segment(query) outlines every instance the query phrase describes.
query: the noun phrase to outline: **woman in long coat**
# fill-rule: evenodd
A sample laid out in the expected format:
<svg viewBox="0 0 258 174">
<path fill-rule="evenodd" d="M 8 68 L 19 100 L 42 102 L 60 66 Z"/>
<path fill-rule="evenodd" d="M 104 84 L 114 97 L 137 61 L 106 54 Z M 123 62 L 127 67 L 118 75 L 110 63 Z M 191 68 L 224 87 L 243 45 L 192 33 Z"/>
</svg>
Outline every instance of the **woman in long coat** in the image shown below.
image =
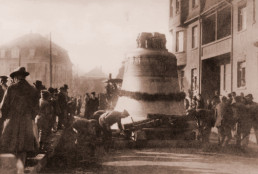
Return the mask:
<svg viewBox="0 0 258 174">
<path fill-rule="evenodd" d="M 10 86 L 7 90 L 5 94 L 1 104 L 2 118 L 4 121 L 4 126 L 1 139 L 0 141 L 1 145 L 1 151 L 5 153 L 12 153 L 22 160 L 25 165 L 26 156 L 27 152 L 33 152 L 37 146 L 35 137 L 33 131 L 33 124 L 36 114 L 38 105 L 37 96 L 38 98 L 36 89 L 29 84 L 24 78 L 30 74 L 26 71 L 24 67 L 18 68 L 18 69 L 9 75 L 13 78 L 15 83 Z"/>
</svg>

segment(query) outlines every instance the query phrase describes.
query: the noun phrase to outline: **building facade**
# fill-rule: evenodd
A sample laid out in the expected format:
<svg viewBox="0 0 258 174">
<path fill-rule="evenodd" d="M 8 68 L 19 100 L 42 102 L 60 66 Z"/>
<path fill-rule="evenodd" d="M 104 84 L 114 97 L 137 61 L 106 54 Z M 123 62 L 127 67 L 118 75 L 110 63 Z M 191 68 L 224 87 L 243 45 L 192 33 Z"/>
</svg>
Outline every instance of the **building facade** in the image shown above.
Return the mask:
<svg viewBox="0 0 258 174">
<path fill-rule="evenodd" d="M 19 66 L 24 66 L 30 74 L 27 78 L 31 84 L 37 80 L 41 80 L 46 87 L 59 87 L 65 84 L 69 85 L 72 81 L 72 64 L 69 58 L 67 51 L 52 42 L 50 43 L 49 38 L 42 37 L 40 34 L 27 34 L 7 44 L 0 46 L 0 75 L 9 75 L 13 70 Z M 51 51 L 52 62 L 51 60 L 50 55 Z M 52 68 L 50 67 L 51 61 L 52 63 Z M 52 86 L 50 83 L 52 77 Z M 50 73 L 51 69 L 53 73 Z"/>
<path fill-rule="evenodd" d="M 226 95 L 234 90 L 238 94 L 243 93 L 245 94 L 252 93 L 256 101 L 258 101 L 258 50 L 257 46 L 258 36 L 258 12 L 258 3 L 254 0 L 170 0 L 170 8 L 169 29 L 173 37 L 172 51 L 177 55 L 177 60 L 180 89 L 188 94 L 190 90 L 194 94 L 201 93 L 205 99 L 213 97 L 215 91 L 219 91 L 220 95 Z"/>
</svg>

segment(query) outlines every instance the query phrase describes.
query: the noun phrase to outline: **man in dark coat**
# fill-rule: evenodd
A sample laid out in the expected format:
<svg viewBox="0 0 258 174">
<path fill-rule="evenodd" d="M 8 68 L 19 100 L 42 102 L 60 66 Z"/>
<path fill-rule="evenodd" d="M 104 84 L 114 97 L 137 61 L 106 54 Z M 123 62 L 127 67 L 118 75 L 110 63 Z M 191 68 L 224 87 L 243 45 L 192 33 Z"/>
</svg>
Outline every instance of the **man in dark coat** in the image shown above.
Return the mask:
<svg viewBox="0 0 258 174">
<path fill-rule="evenodd" d="M 63 89 L 64 87 L 64 93 L 66 97 L 66 100 L 68 103 L 69 99 L 68 90 L 69 88 L 67 84 L 64 84 Z"/>
<path fill-rule="evenodd" d="M 33 84 L 37 90 L 38 96 L 39 100 L 41 96 L 41 90 L 45 89 L 45 87 L 42 83 L 42 81 L 38 80 L 37 79 L 35 83 L 33 83 Z"/>
<path fill-rule="evenodd" d="M 90 102 L 90 97 L 89 93 L 86 93 L 85 98 L 85 110 L 84 117 L 88 119 L 89 119 L 90 115 L 89 116 L 90 112 L 90 104 L 89 100 Z"/>
<path fill-rule="evenodd" d="M 64 87 L 60 87 L 60 92 L 58 94 L 58 102 L 60 109 L 61 112 L 59 113 L 58 118 L 58 129 L 62 129 L 62 125 L 67 126 L 66 123 L 67 125 L 67 104 L 66 95 Z"/>
<path fill-rule="evenodd" d="M 234 99 L 234 103 L 231 105 L 233 113 L 233 117 L 236 123 L 236 144 L 239 148 L 241 145 L 241 143 L 242 139 L 246 139 L 244 138 L 249 135 L 251 127 L 251 119 L 249 114 L 248 113 L 246 106 L 242 103 L 241 98 L 240 96 L 236 96 Z"/>
<path fill-rule="evenodd" d="M 55 133 L 57 130 L 56 118 L 61 112 L 57 98 L 57 95 L 55 95 L 55 89 L 51 87 L 49 88 L 48 89 L 48 90 L 50 94 L 50 104 L 52 105 L 53 109 L 52 125 L 52 128 Z"/>
<path fill-rule="evenodd" d="M 25 164 L 27 152 L 31 152 L 35 151 L 36 146 L 36 142 L 34 133 L 33 128 L 33 124 L 37 111 L 38 106 L 37 105 L 37 93 L 36 89 L 31 86 L 25 79 L 29 74 L 24 67 L 20 67 L 10 74 L 10 78 L 14 79 L 14 84 L 8 87 L 8 88 L 1 103 L 1 107 L 2 117 L 5 121 L 1 139 L 1 151 L 4 153 L 12 153 L 16 155 Z"/>
<path fill-rule="evenodd" d="M 92 115 L 93 117 L 94 111 L 95 113 L 98 109 L 99 105 L 99 100 L 97 96 L 96 98 L 96 93 L 94 92 L 90 93 L 92 94 L 92 96 L 89 102 L 90 104 L 89 103 L 90 107 L 90 115 L 89 113 L 91 119 Z"/>
<path fill-rule="evenodd" d="M 204 109 L 205 108 L 205 104 L 204 100 L 201 95 L 202 94 L 198 94 L 196 98 L 196 109 Z"/>
</svg>

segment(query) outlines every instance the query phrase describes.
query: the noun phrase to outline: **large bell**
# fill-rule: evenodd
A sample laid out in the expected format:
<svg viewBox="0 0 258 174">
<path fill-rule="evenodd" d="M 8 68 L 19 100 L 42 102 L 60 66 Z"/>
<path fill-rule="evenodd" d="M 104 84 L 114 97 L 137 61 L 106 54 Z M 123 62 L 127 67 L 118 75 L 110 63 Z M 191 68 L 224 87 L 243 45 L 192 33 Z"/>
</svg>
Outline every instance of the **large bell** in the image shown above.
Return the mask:
<svg viewBox="0 0 258 174">
<path fill-rule="evenodd" d="M 168 52 L 165 45 L 166 43 L 166 39 L 164 34 L 156 33 L 140 33 L 137 39 L 138 48 L 126 55 L 124 76 L 122 86 L 115 110 L 121 111 L 125 108 L 127 110 L 134 121 L 138 121 L 146 119 L 148 114 L 182 115 L 185 115 L 184 106 L 184 93 L 179 91 L 179 87 L 177 69 L 177 61 L 175 55 Z M 132 120 L 128 118 L 122 121 L 125 123 L 132 122 Z"/>
</svg>

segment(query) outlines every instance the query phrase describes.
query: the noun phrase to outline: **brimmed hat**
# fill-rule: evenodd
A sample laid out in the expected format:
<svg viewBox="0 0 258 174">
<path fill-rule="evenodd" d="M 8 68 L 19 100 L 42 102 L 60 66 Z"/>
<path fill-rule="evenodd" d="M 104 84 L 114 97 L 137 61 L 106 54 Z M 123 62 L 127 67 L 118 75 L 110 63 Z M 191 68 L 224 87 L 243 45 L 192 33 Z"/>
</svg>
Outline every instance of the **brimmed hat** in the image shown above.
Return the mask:
<svg viewBox="0 0 258 174">
<path fill-rule="evenodd" d="M 252 94 L 249 94 L 244 97 L 247 98 L 253 99 L 253 98 Z"/>
<path fill-rule="evenodd" d="M 62 87 L 59 88 L 59 90 L 63 90 L 62 91 L 66 89 L 62 86 Z"/>
<path fill-rule="evenodd" d="M 51 87 L 49 87 L 48 90 L 51 94 L 55 92 L 55 89 Z"/>
<path fill-rule="evenodd" d="M 46 90 L 42 90 L 41 93 L 41 94 L 43 97 L 47 97 L 51 94 Z"/>
<path fill-rule="evenodd" d="M 32 83 L 36 86 L 43 86 L 42 81 L 38 80 L 36 80 L 35 83 Z"/>
<path fill-rule="evenodd" d="M 8 77 L 6 76 L 0 76 L 1 81 L 2 80 L 5 80 L 6 81 Z"/>
<path fill-rule="evenodd" d="M 63 85 L 64 89 L 69 89 L 67 84 L 64 84 L 64 87 Z"/>
<path fill-rule="evenodd" d="M 58 89 L 56 88 L 54 88 L 54 92 L 57 93 L 58 93 Z"/>
<path fill-rule="evenodd" d="M 35 83 L 33 83 L 36 88 L 42 90 L 42 89 L 46 89 L 46 88 L 42 83 L 42 81 L 38 80 L 37 79 Z"/>
<path fill-rule="evenodd" d="M 18 75 L 21 75 L 25 77 L 29 75 L 30 73 L 26 71 L 25 67 L 19 67 L 13 71 L 10 75 L 11 78 L 13 78 Z"/>
</svg>

